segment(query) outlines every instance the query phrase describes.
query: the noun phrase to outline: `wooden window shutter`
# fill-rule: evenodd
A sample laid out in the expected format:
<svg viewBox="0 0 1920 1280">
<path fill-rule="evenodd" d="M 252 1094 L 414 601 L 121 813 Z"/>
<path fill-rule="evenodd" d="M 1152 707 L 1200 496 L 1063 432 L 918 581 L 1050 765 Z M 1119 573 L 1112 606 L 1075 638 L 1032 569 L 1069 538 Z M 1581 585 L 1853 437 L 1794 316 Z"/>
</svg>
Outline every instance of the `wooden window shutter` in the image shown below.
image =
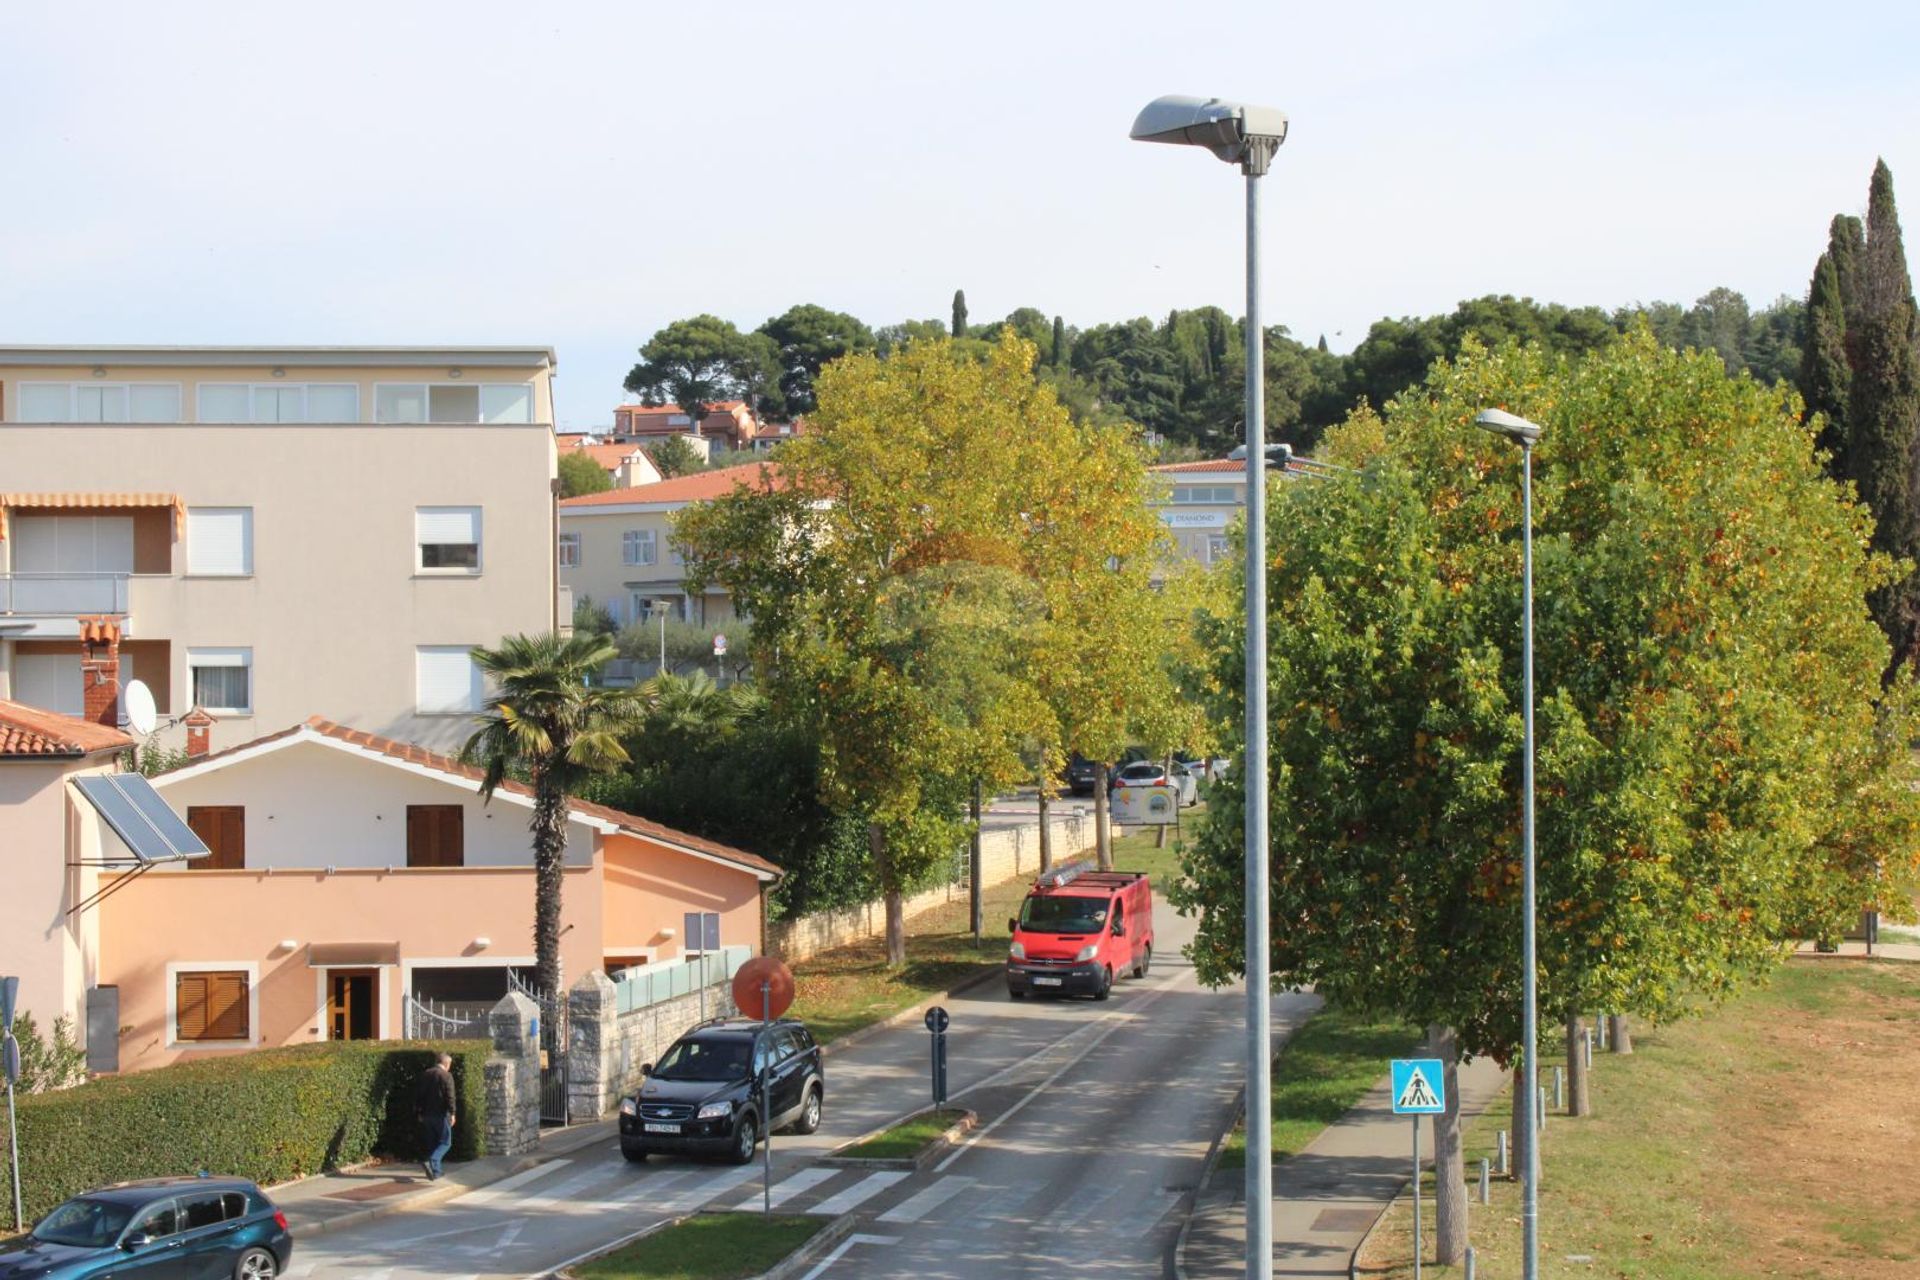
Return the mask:
<svg viewBox="0 0 1920 1280">
<path fill-rule="evenodd" d="M 187 824 L 209 848 L 212 856 L 187 863 L 190 868 L 205 869 L 245 869 L 245 839 L 244 806 L 189 806 L 187 810 Z"/>
<path fill-rule="evenodd" d="M 176 975 L 176 1037 L 182 1041 L 217 1040 L 244 1040 L 250 1037 L 248 974 L 241 971 L 180 973 Z"/>
<path fill-rule="evenodd" d="M 408 805 L 407 810 L 407 866 L 412 867 L 459 867 L 464 865 L 464 808 L 459 805 Z"/>
</svg>

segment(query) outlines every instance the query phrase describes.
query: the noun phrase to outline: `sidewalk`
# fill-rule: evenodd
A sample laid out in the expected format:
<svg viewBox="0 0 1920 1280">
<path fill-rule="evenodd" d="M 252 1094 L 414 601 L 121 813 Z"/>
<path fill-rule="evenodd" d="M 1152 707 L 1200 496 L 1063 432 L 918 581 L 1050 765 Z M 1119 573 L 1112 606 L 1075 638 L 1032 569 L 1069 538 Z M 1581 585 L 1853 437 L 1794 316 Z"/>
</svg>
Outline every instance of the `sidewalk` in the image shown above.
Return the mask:
<svg viewBox="0 0 1920 1280">
<path fill-rule="evenodd" d="M 393 1162 L 363 1167 L 353 1171 L 323 1174 L 267 1189 L 274 1202 L 285 1214 L 295 1239 L 309 1238 L 390 1214 L 440 1204 L 562 1155 L 614 1140 L 614 1121 L 607 1120 L 542 1131 L 537 1151 L 516 1157 L 494 1156 L 447 1166 L 444 1177 L 428 1183 L 418 1162 Z"/>
<path fill-rule="evenodd" d="M 1384 1080 L 1338 1122 L 1324 1130 L 1305 1150 L 1276 1164 L 1273 1179 L 1274 1277 L 1346 1277 L 1349 1254 L 1410 1179 L 1412 1130 L 1410 1119 L 1392 1114 L 1388 1085 Z M 1245 1275 L 1246 1213 L 1238 1179 L 1229 1175 L 1230 1186 L 1221 1187 L 1219 1177 L 1201 1196 L 1176 1263 L 1177 1273 L 1193 1280 L 1227 1280 Z M 1484 1057 L 1458 1071 L 1463 1120 L 1481 1112 L 1507 1084 L 1506 1073 Z M 1431 1128 L 1422 1121 L 1423 1161 L 1430 1161 Z"/>
</svg>

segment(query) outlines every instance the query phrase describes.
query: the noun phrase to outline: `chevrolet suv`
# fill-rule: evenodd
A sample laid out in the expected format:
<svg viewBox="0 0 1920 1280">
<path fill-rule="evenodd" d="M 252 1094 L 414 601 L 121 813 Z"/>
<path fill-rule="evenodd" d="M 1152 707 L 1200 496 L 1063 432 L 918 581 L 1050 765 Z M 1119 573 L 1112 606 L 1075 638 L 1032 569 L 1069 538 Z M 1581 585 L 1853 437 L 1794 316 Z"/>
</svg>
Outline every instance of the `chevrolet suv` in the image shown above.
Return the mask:
<svg viewBox="0 0 1920 1280">
<path fill-rule="evenodd" d="M 703 1022 L 676 1041 L 657 1063 L 641 1067 L 645 1082 L 638 1093 L 621 1101 L 619 1119 L 620 1147 L 627 1160 L 639 1162 L 654 1153 L 720 1155 L 739 1165 L 751 1160 L 762 1133 L 786 1127 L 803 1134 L 815 1133 L 821 1122 L 824 1088 L 820 1050 L 806 1027 L 797 1020 L 783 1019 L 767 1024 L 741 1017 Z"/>
</svg>

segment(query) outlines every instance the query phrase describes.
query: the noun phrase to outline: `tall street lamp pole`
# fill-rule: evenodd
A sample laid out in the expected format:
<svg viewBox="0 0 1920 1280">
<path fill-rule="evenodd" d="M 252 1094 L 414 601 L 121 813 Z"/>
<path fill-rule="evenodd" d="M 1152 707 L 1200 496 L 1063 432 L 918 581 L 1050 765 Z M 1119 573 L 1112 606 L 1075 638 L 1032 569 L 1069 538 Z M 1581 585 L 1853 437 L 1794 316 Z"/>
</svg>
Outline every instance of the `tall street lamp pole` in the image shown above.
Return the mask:
<svg viewBox="0 0 1920 1280">
<path fill-rule="evenodd" d="M 1258 247 L 1259 181 L 1288 131 L 1288 118 L 1279 110 L 1212 99 L 1172 96 L 1158 98 L 1139 113 L 1130 132 L 1133 140 L 1203 146 L 1225 161 L 1239 165 L 1246 180 L 1246 538 L 1245 649 L 1246 750 L 1242 776 L 1246 781 L 1245 840 L 1246 884 L 1245 966 L 1247 995 L 1246 1132 L 1247 1247 L 1245 1273 L 1248 1280 L 1270 1280 L 1272 1269 L 1271 1119 L 1270 1114 L 1271 1016 L 1269 960 L 1268 777 L 1265 509 L 1266 451 L 1264 445 L 1264 349 L 1259 307 Z"/>
<path fill-rule="evenodd" d="M 1523 1280 L 1538 1280 L 1538 1196 L 1540 1163 L 1535 1092 L 1538 1086 L 1536 906 L 1534 691 L 1531 485 L 1531 453 L 1543 430 L 1537 424 L 1498 409 L 1486 409 L 1476 416 L 1476 425 L 1521 446 L 1523 457 L 1523 758 L 1522 769 L 1523 847 L 1523 1079 L 1528 1092 L 1519 1109 L 1520 1136 L 1525 1154 L 1523 1169 Z"/>
</svg>

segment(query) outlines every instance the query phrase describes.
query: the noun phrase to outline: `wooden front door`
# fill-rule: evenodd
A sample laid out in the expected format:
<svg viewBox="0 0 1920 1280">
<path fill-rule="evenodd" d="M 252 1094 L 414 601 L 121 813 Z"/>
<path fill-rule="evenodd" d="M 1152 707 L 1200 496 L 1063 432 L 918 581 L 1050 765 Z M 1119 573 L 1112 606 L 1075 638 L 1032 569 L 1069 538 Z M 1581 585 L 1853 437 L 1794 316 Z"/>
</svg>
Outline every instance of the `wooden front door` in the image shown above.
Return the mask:
<svg viewBox="0 0 1920 1280">
<path fill-rule="evenodd" d="M 327 1011 L 328 1038 L 336 1040 L 375 1039 L 379 1037 L 378 994 L 378 971 L 367 969 L 335 969 L 327 971 L 328 1006 Z"/>
</svg>

